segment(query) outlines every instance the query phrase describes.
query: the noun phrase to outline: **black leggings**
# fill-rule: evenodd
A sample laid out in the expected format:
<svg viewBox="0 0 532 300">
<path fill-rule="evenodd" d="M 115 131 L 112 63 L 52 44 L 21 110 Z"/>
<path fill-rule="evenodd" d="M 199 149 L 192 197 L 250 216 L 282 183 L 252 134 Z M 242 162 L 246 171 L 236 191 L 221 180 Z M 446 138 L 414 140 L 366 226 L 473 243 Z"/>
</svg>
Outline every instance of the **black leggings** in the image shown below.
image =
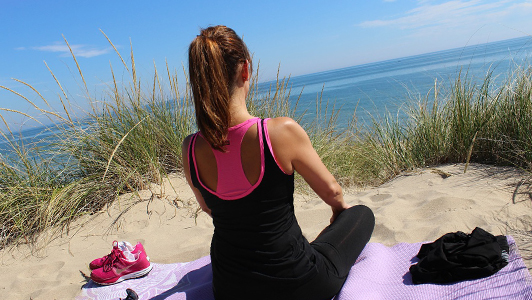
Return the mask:
<svg viewBox="0 0 532 300">
<path fill-rule="evenodd" d="M 374 215 L 368 207 L 360 205 L 350 208 L 340 213 L 332 224 L 326 227 L 314 241 L 310 243 L 316 262 L 316 274 L 302 285 L 293 290 L 295 285 L 288 281 L 280 281 L 273 283 L 268 283 L 248 285 L 244 282 L 239 289 L 227 289 L 223 286 L 215 292 L 215 299 L 243 299 L 308 300 L 330 300 L 340 291 L 352 266 L 369 240 L 373 230 L 375 222 Z"/>
<path fill-rule="evenodd" d="M 323 259 L 324 263 L 320 264 L 318 275 L 293 293 L 293 299 L 323 300 L 330 299 L 339 292 L 343 285 L 351 268 L 369 240 L 373 231 L 375 223 L 375 219 L 372 211 L 367 206 L 359 205 L 350 208 L 339 214 L 333 223 L 325 228 L 320 235 L 310 244 Z"/>
</svg>

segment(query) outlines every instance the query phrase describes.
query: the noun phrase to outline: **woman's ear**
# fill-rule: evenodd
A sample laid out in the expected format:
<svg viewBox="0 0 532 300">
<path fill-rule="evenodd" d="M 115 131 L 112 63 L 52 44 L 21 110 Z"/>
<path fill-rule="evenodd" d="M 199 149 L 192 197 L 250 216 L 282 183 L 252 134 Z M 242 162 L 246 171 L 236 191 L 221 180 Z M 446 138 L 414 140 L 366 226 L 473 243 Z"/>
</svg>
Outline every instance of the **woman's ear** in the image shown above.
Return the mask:
<svg viewBox="0 0 532 300">
<path fill-rule="evenodd" d="M 242 66 L 242 71 L 241 73 L 242 79 L 244 82 L 249 80 L 249 64 L 248 60 L 245 60 Z"/>
</svg>

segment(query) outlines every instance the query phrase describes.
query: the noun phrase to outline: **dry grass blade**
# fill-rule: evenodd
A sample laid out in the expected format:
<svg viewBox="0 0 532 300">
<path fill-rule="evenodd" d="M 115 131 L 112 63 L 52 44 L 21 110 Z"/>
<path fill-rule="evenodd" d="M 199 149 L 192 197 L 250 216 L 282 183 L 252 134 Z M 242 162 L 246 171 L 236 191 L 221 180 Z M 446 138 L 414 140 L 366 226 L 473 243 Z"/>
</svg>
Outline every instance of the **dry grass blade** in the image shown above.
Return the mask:
<svg viewBox="0 0 532 300">
<path fill-rule="evenodd" d="M 30 104 L 36 109 L 48 116 L 48 115 L 52 115 L 64 121 L 68 121 L 57 113 L 55 112 L 49 111 L 42 109 L 35 104 L 31 101 L 21 94 L 11 89 L 4 86 L 0 86 L 0 88 L 2 88 L 20 97 L 25 100 Z M 1 109 L 3 110 L 12 112 L 16 112 L 20 114 L 22 114 L 27 117 L 31 117 L 34 121 L 35 119 L 27 114 L 25 114 L 19 111 L 6 109 Z M 32 89 L 34 88 L 30 86 Z M 43 123 L 38 122 L 41 124 Z"/>
<path fill-rule="evenodd" d="M 85 89 L 88 95 L 88 90 L 87 85 L 80 67 L 76 57 L 73 51 L 64 35 L 62 35 L 63 38 L 74 60 L 78 70 L 80 76 L 84 84 Z"/>
<path fill-rule="evenodd" d="M 9 112 L 13 112 L 22 115 L 31 119 L 34 121 L 38 122 L 41 126 L 42 124 L 41 122 L 30 115 L 26 113 L 16 110 L 4 108 L 0 108 L 0 110 Z"/>
<path fill-rule="evenodd" d="M 464 174 L 465 174 L 469 165 L 471 157 L 473 150 L 474 145 L 478 134 L 478 131 L 476 131 L 474 136 L 471 142 L 470 148 L 469 148 L 468 152 L 464 169 Z"/>
<path fill-rule="evenodd" d="M 68 97 L 62 86 L 59 81 L 54 74 L 45 61 L 44 62 L 44 63 L 49 71 L 53 77 L 56 83 L 59 87 L 63 94 L 66 100 L 68 101 Z M 60 96 L 59 98 L 61 103 L 63 107 L 63 109 L 67 115 L 69 123 L 72 126 L 74 126 L 74 122 L 73 122 L 69 112 L 62 98 Z"/>
<path fill-rule="evenodd" d="M 31 85 L 21 80 L 15 78 L 11 78 L 14 80 L 20 83 L 25 85 L 31 89 L 40 96 L 40 97 L 45 103 L 48 107 L 52 107 L 51 106 L 46 99 L 42 96 L 40 92 L 39 92 Z"/>
<path fill-rule="evenodd" d="M 137 123 L 123 136 L 114 149 L 107 163 L 107 165 L 101 181 L 104 182 L 106 176 L 109 169 L 109 167 L 114 156 L 116 152 L 124 140 L 126 139 L 130 132 L 134 130 L 140 123 L 144 121 L 147 117 L 144 118 Z"/>
<path fill-rule="evenodd" d="M 100 31 L 105 37 L 109 43 L 113 48 L 117 55 L 118 55 L 127 71 L 129 72 L 129 69 L 127 65 L 124 60 L 115 46 L 105 33 L 100 29 L 99 29 Z"/>
<path fill-rule="evenodd" d="M 5 119 L 2 114 L 0 114 L 0 118 L 1 118 L 8 131 L 8 132 L 12 134 L 12 133 L 11 129 L 9 125 Z M 0 130 L 0 132 L 6 139 L 8 138 L 4 135 L 3 131 Z"/>
</svg>

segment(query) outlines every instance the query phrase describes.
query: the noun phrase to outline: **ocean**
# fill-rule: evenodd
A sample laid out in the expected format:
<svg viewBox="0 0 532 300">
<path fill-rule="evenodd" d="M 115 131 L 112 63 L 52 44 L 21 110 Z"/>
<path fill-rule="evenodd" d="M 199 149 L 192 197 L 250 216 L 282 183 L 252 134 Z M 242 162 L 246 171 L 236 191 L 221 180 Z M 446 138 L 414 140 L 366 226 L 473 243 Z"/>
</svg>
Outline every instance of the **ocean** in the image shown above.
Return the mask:
<svg viewBox="0 0 532 300">
<path fill-rule="evenodd" d="M 462 78 L 466 77 L 474 83 L 481 84 L 488 72 L 492 72 L 492 81 L 495 87 L 502 82 L 519 66 L 527 65 L 532 53 L 532 36 L 519 38 L 447 50 L 413 56 L 382 61 L 333 70 L 294 77 L 290 78 L 291 93 L 293 101 L 302 93 L 299 102 L 299 110 L 306 110 L 310 117 L 315 110 L 316 98 L 321 96 L 323 100 L 335 105 L 339 112 L 339 124 L 343 124 L 352 119 L 355 110 L 359 124 L 368 124 L 373 116 L 377 118 L 388 112 L 393 115 L 401 115 L 402 110 L 409 101 L 422 99 L 428 95 L 433 98 L 435 84 L 445 92 L 460 73 Z M 259 89 L 267 89 L 272 82 L 266 82 L 259 85 Z"/>
<path fill-rule="evenodd" d="M 487 73 L 492 71 L 494 86 L 502 82 L 518 66 L 527 65 L 532 52 L 532 38 L 527 36 L 513 39 L 441 51 L 371 63 L 305 75 L 291 77 L 289 83 L 291 90 L 291 101 L 295 102 L 300 95 L 298 107 L 300 111 L 306 110 L 307 118 L 312 118 L 315 112 L 317 97 L 322 97 L 323 101 L 339 110 L 338 124 L 347 124 L 355 115 L 359 124 L 368 124 L 373 116 L 377 118 L 387 113 L 400 116 L 402 109 L 408 101 L 430 97 L 436 84 L 444 89 L 449 87 L 460 73 L 472 81 L 481 84 Z M 21 132 L 17 137 L 26 143 L 40 140 L 51 134 L 50 130 L 44 133 L 44 128 L 33 128 Z M 258 84 L 259 91 L 267 90 L 274 82 L 265 82 Z M 7 140 L 0 140 L 0 154 L 4 153 L 8 146 Z"/>
</svg>

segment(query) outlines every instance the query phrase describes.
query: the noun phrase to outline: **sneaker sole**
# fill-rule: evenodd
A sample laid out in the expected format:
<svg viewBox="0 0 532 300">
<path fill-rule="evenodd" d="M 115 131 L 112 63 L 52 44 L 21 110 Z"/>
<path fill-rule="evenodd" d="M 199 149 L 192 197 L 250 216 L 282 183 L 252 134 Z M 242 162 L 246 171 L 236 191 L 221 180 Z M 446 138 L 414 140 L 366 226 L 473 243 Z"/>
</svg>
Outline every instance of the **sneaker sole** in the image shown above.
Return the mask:
<svg viewBox="0 0 532 300">
<path fill-rule="evenodd" d="M 146 275 L 152 270 L 153 266 L 150 264 L 148 267 L 142 270 L 135 272 L 127 274 L 118 278 L 116 281 L 112 282 L 104 283 L 96 282 L 97 284 L 102 285 L 112 285 L 123 281 L 129 279 L 138 278 Z"/>
<path fill-rule="evenodd" d="M 95 266 L 91 268 L 90 263 L 88 266 L 91 271 L 99 268 L 103 267 L 103 265 L 95 265 Z M 146 258 L 149 262 L 150 260 L 149 256 L 148 255 Z"/>
</svg>

